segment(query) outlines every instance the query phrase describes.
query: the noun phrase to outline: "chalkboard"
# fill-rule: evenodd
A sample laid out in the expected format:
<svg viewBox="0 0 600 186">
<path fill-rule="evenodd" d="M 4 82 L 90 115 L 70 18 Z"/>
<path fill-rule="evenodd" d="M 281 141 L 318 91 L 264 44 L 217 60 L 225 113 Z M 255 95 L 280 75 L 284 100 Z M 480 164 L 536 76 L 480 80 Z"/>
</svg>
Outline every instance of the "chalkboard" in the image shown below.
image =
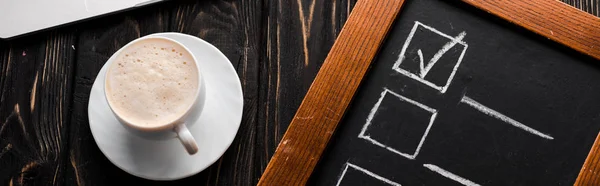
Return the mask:
<svg viewBox="0 0 600 186">
<path fill-rule="evenodd" d="M 458 1 L 422 0 L 405 0 L 369 0 L 358 1 L 308 91 L 259 181 L 258 185 L 350 184 L 419 185 L 510 185 L 549 184 L 600 185 L 600 136 L 593 140 L 599 129 L 595 126 L 597 100 L 593 97 L 598 89 L 595 84 L 600 56 L 600 19 L 558 1 L 536 0 L 462 0 Z"/>
<path fill-rule="evenodd" d="M 309 185 L 573 185 L 600 128 L 600 67 L 598 61 L 484 12 L 462 2 L 437 0 L 412 0 L 405 3 L 394 24 L 360 86 L 349 107 L 310 178 Z"/>
</svg>

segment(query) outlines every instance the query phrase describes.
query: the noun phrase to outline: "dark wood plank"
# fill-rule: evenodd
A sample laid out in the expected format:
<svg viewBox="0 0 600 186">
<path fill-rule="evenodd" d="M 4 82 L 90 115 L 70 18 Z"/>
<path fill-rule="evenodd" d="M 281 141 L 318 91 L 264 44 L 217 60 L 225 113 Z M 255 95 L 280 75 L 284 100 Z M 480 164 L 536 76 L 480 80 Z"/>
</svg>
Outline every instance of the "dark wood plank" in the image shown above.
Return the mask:
<svg viewBox="0 0 600 186">
<path fill-rule="evenodd" d="M 210 185 L 255 185 L 262 170 L 257 167 L 258 159 L 257 152 L 264 147 L 257 143 L 257 129 L 265 124 L 257 122 L 259 86 L 258 82 L 260 61 L 264 59 L 265 50 L 264 45 L 264 20 L 267 16 L 263 12 L 263 2 L 250 0 L 236 1 L 218 1 L 181 3 L 171 13 L 171 20 L 170 29 L 176 31 L 196 36 L 212 44 L 223 52 L 228 58 L 236 69 L 241 80 L 244 97 L 244 106 L 242 120 L 237 136 L 225 154 L 213 165 L 195 177 L 201 177 L 207 180 L 200 183 Z"/>
<path fill-rule="evenodd" d="M 305 185 L 320 157 L 358 87 L 372 60 L 376 54 L 404 1 L 400 0 L 374 0 L 370 1 L 359 1 L 327 57 L 286 132 L 260 180 L 258 185 Z"/>
<path fill-rule="evenodd" d="M 263 7 L 261 1 L 215 1 L 204 2 L 182 1 L 164 3 L 134 11 L 121 14 L 90 22 L 80 34 L 79 47 L 81 51 L 77 56 L 78 61 L 76 78 L 73 123 L 72 128 L 71 167 L 67 177 L 72 178 L 69 183 L 81 185 L 90 184 L 116 184 L 126 181 L 132 181 L 144 184 L 189 184 L 194 183 L 228 185 L 248 185 L 255 184 L 260 173 L 255 167 L 255 151 L 257 99 L 258 95 L 257 86 L 259 57 L 265 52 L 261 47 L 262 35 L 261 23 L 263 16 L 259 10 Z M 181 32 L 200 37 L 216 46 L 226 55 L 237 69 L 241 79 L 245 98 L 244 113 L 243 120 L 236 139 L 221 160 L 199 174 L 188 178 L 171 182 L 153 182 L 132 176 L 119 169 L 108 161 L 98 149 L 91 135 L 87 118 L 87 104 L 92 83 L 101 67 L 110 56 L 123 45 L 134 39 L 147 34 L 168 31 Z"/>
<path fill-rule="evenodd" d="M 8 70 L 6 67 L 8 66 L 9 62 L 10 47 L 10 43 L 6 42 L 7 41 L 0 40 L 0 89 L 4 83 L 5 78 L 6 80 L 5 74 L 8 74 Z M 2 99 L 1 101 L 3 91 L 0 91 L 0 102 L 4 101 Z"/>
<path fill-rule="evenodd" d="M 93 83 L 99 71 L 109 57 L 121 47 L 136 38 L 156 32 L 166 31 L 168 27 L 167 21 L 169 17 L 167 10 L 173 8 L 174 4 L 159 4 L 94 20 L 77 25 L 80 29 L 76 51 L 76 59 L 77 63 L 75 69 L 73 101 L 73 110 L 71 120 L 67 169 L 65 174 L 66 180 L 66 185 L 112 185 L 126 183 L 135 183 L 143 185 L 153 184 L 153 182 L 133 176 L 123 171 L 111 163 L 98 148 L 90 131 L 88 116 L 88 107 L 89 95 Z"/>
<path fill-rule="evenodd" d="M 559 1 L 535 0 L 526 1 L 516 0 L 499 1 L 493 0 L 461 0 L 467 3 L 518 25 L 545 37 L 562 44 L 587 55 L 600 59 L 600 18 L 594 16 L 569 6 Z"/>
<path fill-rule="evenodd" d="M 15 40 L 0 47 L 1 76 L 0 81 L 0 122 L 0 183 L 11 185 L 62 185 L 64 178 L 63 174 L 67 155 L 68 123 L 70 114 L 72 75 L 74 52 L 70 46 L 74 44 L 75 38 L 73 31 L 61 29 L 57 31 L 49 32 Z"/>
<path fill-rule="evenodd" d="M 323 63 L 326 56 L 349 15 L 356 1 L 352 0 L 338 0 L 330 1 L 305 0 L 301 1 L 271 1 L 266 5 L 268 17 L 265 26 L 266 43 L 262 47 L 266 50 L 265 57 L 262 61 L 260 69 L 258 125 L 257 132 L 257 155 L 260 175 L 265 168 L 275 149 L 293 117 L 312 81 Z"/>
<path fill-rule="evenodd" d="M 561 1 L 570 5 L 576 8 L 584 11 L 597 16 L 600 15 L 600 1 L 598 0 L 561 0 Z"/>
</svg>

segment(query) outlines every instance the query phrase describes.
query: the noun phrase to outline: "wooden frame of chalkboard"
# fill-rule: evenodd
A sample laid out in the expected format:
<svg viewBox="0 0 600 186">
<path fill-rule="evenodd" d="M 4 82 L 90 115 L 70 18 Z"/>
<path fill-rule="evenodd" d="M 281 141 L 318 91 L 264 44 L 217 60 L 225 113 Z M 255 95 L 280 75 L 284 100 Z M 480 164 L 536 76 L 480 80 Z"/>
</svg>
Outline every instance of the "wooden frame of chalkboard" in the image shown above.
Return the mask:
<svg viewBox="0 0 600 186">
<path fill-rule="evenodd" d="M 404 0 L 362 0 L 357 2 L 352 12 L 305 97 L 257 185 L 305 185 L 343 116 L 368 69 L 402 7 Z M 464 2 L 575 50 L 581 53 L 600 60 L 600 19 L 592 15 L 581 11 L 559 1 L 535 0 L 524 1 L 518 0 L 497 1 L 493 0 L 461 0 Z M 600 185 L 600 134 L 594 143 L 576 180 L 575 185 Z"/>
</svg>

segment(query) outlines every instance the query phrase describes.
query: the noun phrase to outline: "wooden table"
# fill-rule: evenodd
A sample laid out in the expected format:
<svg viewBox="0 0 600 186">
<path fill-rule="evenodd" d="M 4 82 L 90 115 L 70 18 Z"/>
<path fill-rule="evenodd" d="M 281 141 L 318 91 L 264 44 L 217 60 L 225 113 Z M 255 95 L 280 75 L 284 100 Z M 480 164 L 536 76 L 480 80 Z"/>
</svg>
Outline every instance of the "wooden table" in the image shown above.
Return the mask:
<svg viewBox="0 0 600 186">
<path fill-rule="evenodd" d="M 212 0 L 208 1 L 171 1 L 50 30 L 7 41 L 0 41 L 0 185 L 109 185 L 122 183 L 153 184 L 252 185 L 256 184 L 299 105 L 354 5 L 355 0 L 339 0 L 255 1 L 251 0 L 235 1 Z M 228 150 L 219 161 L 204 171 L 192 177 L 172 182 L 154 182 L 131 176 L 115 166 L 99 151 L 90 132 L 87 114 L 87 105 L 92 84 L 102 65 L 115 51 L 133 39 L 156 32 L 180 32 L 197 36 L 215 45 L 229 58 L 241 79 L 245 102 L 243 119 L 236 138 Z M 600 16 L 600 0 L 562 0 L 576 7 Z"/>
</svg>

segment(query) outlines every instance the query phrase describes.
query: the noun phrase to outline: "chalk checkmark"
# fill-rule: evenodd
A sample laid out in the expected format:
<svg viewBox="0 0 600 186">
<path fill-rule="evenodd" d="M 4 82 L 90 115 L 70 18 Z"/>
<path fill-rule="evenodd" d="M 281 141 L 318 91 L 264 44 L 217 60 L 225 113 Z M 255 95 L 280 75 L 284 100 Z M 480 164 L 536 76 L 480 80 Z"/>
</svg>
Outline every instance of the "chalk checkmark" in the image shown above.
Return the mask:
<svg viewBox="0 0 600 186">
<path fill-rule="evenodd" d="M 463 31 L 457 36 L 443 46 L 429 61 L 425 67 L 424 62 L 423 54 L 420 48 L 417 52 L 420 60 L 420 70 L 419 77 L 424 78 L 431 69 L 443 55 L 458 43 L 460 43 L 465 36 L 466 36 L 466 32 Z"/>
</svg>

